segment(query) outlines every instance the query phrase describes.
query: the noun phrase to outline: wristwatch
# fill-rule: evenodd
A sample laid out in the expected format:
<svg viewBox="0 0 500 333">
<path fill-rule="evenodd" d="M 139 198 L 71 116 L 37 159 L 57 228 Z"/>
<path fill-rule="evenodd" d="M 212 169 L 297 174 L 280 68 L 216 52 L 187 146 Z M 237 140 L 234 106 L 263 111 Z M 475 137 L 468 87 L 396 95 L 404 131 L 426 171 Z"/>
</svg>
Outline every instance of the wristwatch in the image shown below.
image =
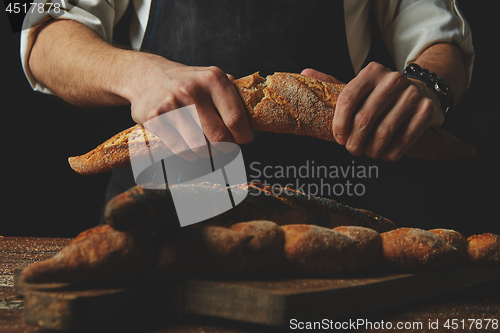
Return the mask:
<svg viewBox="0 0 500 333">
<path fill-rule="evenodd" d="M 445 83 L 443 78 L 439 77 L 435 73 L 430 73 L 428 69 L 423 69 L 418 65 L 414 63 L 410 63 L 403 71 L 403 75 L 408 78 L 412 78 L 417 79 L 425 83 L 431 91 L 432 90 L 440 100 L 441 108 L 445 114 L 454 108 L 454 98 L 453 94 L 450 90 L 449 86 Z"/>
</svg>

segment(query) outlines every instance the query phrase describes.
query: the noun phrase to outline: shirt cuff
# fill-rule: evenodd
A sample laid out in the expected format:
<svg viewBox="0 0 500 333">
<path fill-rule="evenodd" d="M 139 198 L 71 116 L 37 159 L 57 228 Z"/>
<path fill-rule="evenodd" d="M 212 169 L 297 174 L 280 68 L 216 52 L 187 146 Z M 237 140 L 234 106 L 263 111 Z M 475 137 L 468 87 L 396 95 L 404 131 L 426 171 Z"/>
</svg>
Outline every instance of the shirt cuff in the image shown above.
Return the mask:
<svg viewBox="0 0 500 333">
<path fill-rule="evenodd" d="M 53 10 L 41 14 L 36 11 L 28 11 L 24 20 L 20 40 L 20 54 L 23 71 L 33 90 L 48 94 L 54 94 L 51 90 L 36 80 L 29 68 L 28 62 L 30 53 L 34 43 L 36 35 L 36 31 L 39 26 L 53 19 L 67 19 L 76 21 L 81 23 L 88 27 L 98 34 L 102 39 L 110 43 L 112 42 L 112 35 L 115 16 L 115 11 L 112 1 L 86 0 L 80 0 L 77 7 L 71 7 L 69 11 L 63 4 L 60 9 L 65 13 L 57 12 Z"/>
<path fill-rule="evenodd" d="M 394 60 L 398 71 L 403 71 L 406 65 L 414 61 L 425 49 L 434 44 L 442 42 L 454 44 L 461 50 L 466 71 L 467 87 L 469 86 L 472 74 L 474 55 L 474 50 L 472 42 L 472 35 L 469 25 L 460 12 L 454 1 L 416 1 L 401 9 L 397 16 L 385 32 L 384 37 L 389 48 L 392 51 Z"/>
</svg>

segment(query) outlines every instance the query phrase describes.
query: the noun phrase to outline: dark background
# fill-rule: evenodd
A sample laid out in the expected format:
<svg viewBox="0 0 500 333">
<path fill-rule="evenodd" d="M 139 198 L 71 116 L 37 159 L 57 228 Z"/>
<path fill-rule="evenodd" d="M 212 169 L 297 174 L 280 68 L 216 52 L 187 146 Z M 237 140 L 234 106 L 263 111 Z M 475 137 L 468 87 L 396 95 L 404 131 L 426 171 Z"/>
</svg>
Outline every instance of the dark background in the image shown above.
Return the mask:
<svg viewBox="0 0 500 333">
<path fill-rule="evenodd" d="M 97 224 L 110 173 L 83 177 L 72 170 L 67 161 L 68 157 L 86 153 L 113 135 L 130 126 L 129 108 L 105 109 L 84 109 L 73 107 L 55 97 L 33 92 L 22 71 L 19 54 L 19 33 L 12 33 L 5 15 L 0 14 L 0 37 L 2 41 L 1 117 L 2 121 L 2 177 L 4 181 L 2 205 L 4 213 L 0 223 L 0 236 L 49 236 L 74 237 L 80 232 Z M 471 1 L 459 1 L 462 11 L 471 26 L 476 54 L 472 83 L 458 110 L 448 118 L 443 127 L 476 146 L 477 154 L 472 160 L 458 163 L 442 163 L 422 161 L 405 158 L 396 163 L 375 162 L 380 166 L 380 177 L 366 186 L 370 198 L 365 207 L 391 219 L 401 226 L 429 228 L 442 227 L 453 228 L 467 235 L 485 232 L 499 232 L 500 220 L 497 210 L 499 179 L 498 175 L 500 114 L 498 108 L 498 67 L 496 43 L 492 43 L 498 33 L 496 12 Z"/>
</svg>

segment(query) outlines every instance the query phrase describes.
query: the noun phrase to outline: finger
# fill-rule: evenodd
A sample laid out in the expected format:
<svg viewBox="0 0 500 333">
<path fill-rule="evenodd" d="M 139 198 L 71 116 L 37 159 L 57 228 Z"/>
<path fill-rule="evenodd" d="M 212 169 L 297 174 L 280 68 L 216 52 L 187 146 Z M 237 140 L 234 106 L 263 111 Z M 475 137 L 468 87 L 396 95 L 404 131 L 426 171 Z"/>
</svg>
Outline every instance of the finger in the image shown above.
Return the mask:
<svg viewBox="0 0 500 333">
<path fill-rule="evenodd" d="M 197 113 L 195 119 L 197 119 L 197 124 L 199 128 L 201 128 L 205 139 L 210 145 L 212 155 L 215 155 L 218 150 L 227 153 L 233 150 L 230 145 L 224 145 L 221 143 L 234 143 L 234 139 L 220 116 L 217 112 L 211 101 L 206 100 L 202 103 L 198 103 L 196 106 Z"/>
<path fill-rule="evenodd" d="M 200 157 L 206 158 L 210 157 L 210 151 L 207 145 L 204 133 L 203 133 L 198 115 L 197 109 L 194 104 L 170 112 L 164 116 L 170 124 L 180 135 L 188 146 L 190 150 Z"/>
<path fill-rule="evenodd" d="M 211 97 L 214 107 L 217 109 L 224 124 L 229 131 L 233 140 L 224 142 L 248 143 L 253 140 L 253 133 L 250 127 L 247 115 L 240 96 L 237 91 L 236 87 L 234 85 L 221 70 L 212 70 L 210 79 L 205 82 L 211 83 L 210 89 L 212 89 Z M 224 135 L 223 140 L 229 140 L 229 136 Z M 200 119 L 203 125 L 204 124 L 203 119 Z"/>
<path fill-rule="evenodd" d="M 409 141 L 410 137 L 408 133 L 411 128 L 409 124 L 410 122 L 409 120 L 405 123 L 403 123 L 395 134 L 392 141 L 381 155 L 383 160 L 390 162 L 395 162 L 399 160 L 403 156 L 407 149 L 404 149 L 403 146 L 408 145 L 409 148 L 416 140 L 416 139 Z M 415 133 L 417 137 L 422 133 Z"/>
<path fill-rule="evenodd" d="M 347 84 L 340 94 L 337 101 L 336 108 L 332 122 L 332 128 L 335 140 L 341 145 L 345 145 L 347 142 L 351 131 L 351 127 L 354 115 L 362 104 L 367 95 L 373 87 L 368 84 L 364 84 L 357 86 L 352 81 Z"/>
<path fill-rule="evenodd" d="M 227 154 L 228 153 L 232 152 L 237 146 L 236 144 L 229 142 L 213 142 L 215 143 L 210 143 L 210 145 L 211 149 L 215 149 L 217 152 L 217 150 Z"/>
<path fill-rule="evenodd" d="M 337 101 L 336 108 L 332 124 L 332 127 L 335 139 L 340 145 L 345 145 L 351 130 L 351 125 L 355 112 L 360 108 L 362 103 L 371 91 L 376 87 L 380 77 L 389 70 L 380 64 L 374 63 L 370 63 L 352 80 L 346 85 L 340 94 Z"/>
<path fill-rule="evenodd" d="M 170 152 L 179 156 L 189 161 L 193 161 L 197 159 L 198 155 L 191 151 L 188 145 L 182 137 L 171 124 L 167 116 L 168 112 L 164 114 L 156 117 L 144 123 L 144 127 L 159 137 L 162 142 L 170 149 L 170 150 L 154 152 L 154 159 L 157 161 L 169 156 Z"/>
<path fill-rule="evenodd" d="M 384 122 L 384 118 L 388 117 L 392 122 L 396 118 L 401 116 L 400 108 L 393 109 L 394 112 L 387 113 L 387 110 L 390 110 L 392 105 L 397 103 L 401 98 L 402 91 L 409 85 L 406 79 L 400 74 L 396 72 L 387 75 L 374 89 L 366 99 L 359 110 L 354 117 L 354 120 L 351 126 L 351 130 L 345 146 L 348 151 L 357 156 L 361 155 L 365 150 L 365 146 L 370 135 L 376 123 Z"/>
<path fill-rule="evenodd" d="M 376 159 L 382 156 L 382 154 L 386 148 L 393 139 L 395 134 L 402 125 L 404 123 L 409 119 L 418 105 L 419 100 L 418 95 L 414 93 L 414 89 L 407 89 L 402 96 L 384 118 L 371 133 L 370 138 L 367 140 L 365 152 L 367 156 Z"/>
<path fill-rule="evenodd" d="M 301 75 L 302 75 L 314 78 L 323 81 L 335 84 L 345 84 L 332 76 L 316 70 L 309 68 L 302 70 Z"/>
<path fill-rule="evenodd" d="M 234 76 L 230 74 L 226 74 L 230 81 L 234 81 L 235 79 L 235 77 Z"/>
<path fill-rule="evenodd" d="M 403 123 L 399 130 L 395 134 L 394 138 L 382 155 L 382 158 L 387 161 L 398 161 L 404 154 L 415 142 L 425 130 L 427 128 L 434 125 L 435 119 L 435 104 L 430 99 L 426 98 L 420 101 L 417 112 L 413 117 L 409 118 L 407 122 Z"/>
</svg>

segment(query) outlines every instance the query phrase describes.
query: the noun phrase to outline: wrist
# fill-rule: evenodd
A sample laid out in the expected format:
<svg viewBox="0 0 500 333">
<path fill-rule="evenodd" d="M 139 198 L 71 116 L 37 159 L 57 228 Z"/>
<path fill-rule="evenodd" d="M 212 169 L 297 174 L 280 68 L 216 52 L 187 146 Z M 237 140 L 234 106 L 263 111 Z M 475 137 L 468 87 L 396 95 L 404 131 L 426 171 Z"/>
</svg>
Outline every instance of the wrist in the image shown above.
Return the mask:
<svg viewBox="0 0 500 333">
<path fill-rule="evenodd" d="M 413 78 L 408 78 L 406 79 L 410 80 L 413 85 L 417 86 L 420 90 L 421 91 L 425 92 L 426 97 L 430 98 L 436 105 L 438 108 L 442 110 L 441 103 L 439 99 L 435 93 L 429 88 L 427 84 L 420 80 Z"/>
<path fill-rule="evenodd" d="M 131 103 L 144 92 L 145 89 L 150 89 L 154 85 L 160 84 L 160 81 L 165 79 L 167 70 L 171 68 L 182 65 L 168 60 L 160 56 L 143 52 L 127 50 L 121 50 L 124 51 L 123 60 L 118 73 L 114 88 L 115 93 Z"/>
<path fill-rule="evenodd" d="M 453 109 L 455 105 L 454 96 L 449 87 L 444 81 L 444 79 L 440 77 L 433 73 L 431 73 L 426 69 L 422 69 L 418 64 L 412 63 L 407 66 L 403 72 L 403 75 L 410 79 L 414 81 L 417 80 L 423 82 L 427 87 L 437 98 L 441 109 L 445 115 L 448 111 Z"/>
<path fill-rule="evenodd" d="M 141 64 L 145 62 L 144 56 L 140 52 L 129 50 L 116 49 L 116 51 L 113 57 L 114 58 L 113 65 L 109 65 L 114 71 L 108 76 L 109 80 L 109 92 L 117 96 L 130 104 L 134 95 L 134 92 L 140 84 L 141 78 L 144 74 L 140 71 Z"/>
</svg>

